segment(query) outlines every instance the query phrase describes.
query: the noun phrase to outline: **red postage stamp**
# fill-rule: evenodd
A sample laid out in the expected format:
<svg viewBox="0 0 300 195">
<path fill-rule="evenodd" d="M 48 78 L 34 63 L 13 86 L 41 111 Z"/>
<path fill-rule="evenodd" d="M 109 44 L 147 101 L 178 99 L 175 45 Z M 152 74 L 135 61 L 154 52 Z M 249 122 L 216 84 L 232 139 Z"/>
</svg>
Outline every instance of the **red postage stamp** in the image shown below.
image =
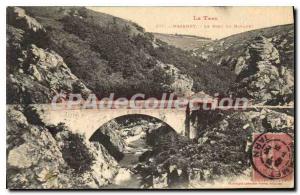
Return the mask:
<svg viewBox="0 0 300 195">
<path fill-rule="evenodd" d="M 253 179 L 257 181 L 258 180 L 273 179 L 279 179 L 288 181 L 292 179 L 293 175 L 293 169 L 294 165 L 293 160 L 293 139 L 291 135 L 284 133 L 265 133 L 263 134 L 255 134 L 253 137 L 252 155 L 253 175 Z"/>
</svg>

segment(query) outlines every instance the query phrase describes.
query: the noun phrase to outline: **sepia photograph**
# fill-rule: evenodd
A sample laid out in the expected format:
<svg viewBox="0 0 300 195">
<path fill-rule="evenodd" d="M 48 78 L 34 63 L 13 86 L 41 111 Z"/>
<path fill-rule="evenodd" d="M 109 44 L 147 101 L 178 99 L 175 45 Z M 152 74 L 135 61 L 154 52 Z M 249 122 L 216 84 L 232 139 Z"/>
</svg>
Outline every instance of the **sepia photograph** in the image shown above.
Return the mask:
<svg viewBox="0 0 300 195">
<path fill-rule="evenodd" d="M 6 6 L 6 188 L 10 190 L 156 190 L 226 190 L 295 189 L 295 154 L 295 74 L 295 8 L 291 6 L 206 6 L 168 7 L 154 6 L 124 7 L 96 6 L 11 6 Z"/>
</svg>

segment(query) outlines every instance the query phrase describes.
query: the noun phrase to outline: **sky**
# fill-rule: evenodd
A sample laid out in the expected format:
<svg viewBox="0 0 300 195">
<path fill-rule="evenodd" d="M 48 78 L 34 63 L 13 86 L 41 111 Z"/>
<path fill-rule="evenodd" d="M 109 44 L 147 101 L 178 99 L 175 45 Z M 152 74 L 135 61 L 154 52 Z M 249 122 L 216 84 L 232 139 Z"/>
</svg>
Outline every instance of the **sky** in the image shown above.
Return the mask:
<svg viewBox="0 0 300 195">
<path fill-rule="evenodd" d="M 193 35 L 217 39 L 223 38 L 235 34 L 255 29 L 279 25 L 293 23 L 293 7 L 87 7 L 90 9 L 125 19 L 135 22 L 141 26 L 144 27 L 147 32 L 154 32 L 172 34 L 180 34 Z"/>
</svg>

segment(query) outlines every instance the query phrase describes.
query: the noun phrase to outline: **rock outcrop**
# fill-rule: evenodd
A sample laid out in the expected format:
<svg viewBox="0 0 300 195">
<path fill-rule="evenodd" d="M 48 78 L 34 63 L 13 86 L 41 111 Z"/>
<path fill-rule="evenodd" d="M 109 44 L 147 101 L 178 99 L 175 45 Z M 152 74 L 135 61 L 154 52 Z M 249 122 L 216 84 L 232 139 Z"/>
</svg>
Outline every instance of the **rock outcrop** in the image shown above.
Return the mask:
<svg viewBox="0 0 300 195">
<path fill-rule="evenodd" d="M 248 47 L 249 57 L 245 62 L 244 58 L 240 58 L 236 66 L 236 73 L 238 73 L 237 83 L 234 85 L 232 90 L 235 91 L 237 96 L 247 97 L 259 103 L 280 105 L 289 103 L 293 96 L 293 77 L 290 71 L 286 69 L 286 67 L 280 65 L 280 58 L 278 50 L 274 46 L 268 39 L 262 36 L 258 36 Z"/>
<path fill-rule="evenodd" d="M 41 31 L 45 31 L 45 30 L 41 24 L 34 18 L 26 14 L 25 10 L 19 7 L 9 7 L 7 8 L 8 20 L 9 20 L 8 23 L 13 23 L 17 26 L 15 27 L 22 29 L 26 31 L 31 31 L 36 32 Z"/>
<path fill-rule="evenodd" d="M 7 182 L 10 189 L 41 189 L 80 188 L 97 188 L 109 184 L 118 173 L 119 167 L 116 161 L 110 156 L 105 148 L 100 143 L 88 143 L 81 136 L 72 133 L 62 125 L 54 127 L 49 127 L 31 124 L 23 113 L 24 109 L 17 106 L 12 106 L 7 109 Z M 59 130 L 54 133 L 53 129 Z"/>
<path fill-rule="evenodd" d="M 121 132 L 119 132 L 120 128 L 120 126 L 117 122 L 113 121 L 109 121 L 109 122 L 100 127 L 94 134 L 90 139 L 90 141 L 95 142 L 97 142 L 105 146 L 107 149 L 110 155 L 111 155 L 117 160 L 121 160 L 123 157 L 123 152 L 126 145 L 124 141 L 121 136 Z"/>
<path fill-rule="evenodd" d="M 64 62 L 63 58 L 54 51 L 41 48 L 36 45 L 39 44 L 39 39 L 35 40 L 36 44 L 29 44 L 28 43 L 30 37 L 36 35 L 38 36 L 40 31 L 45 31 L 43 27 L 33 18 L 27 15 L 23 9 L 14 7 L 16 8 L 9 8 L 8 13 L 16 17 L 9 16 L 10 19 L 15 18 L 15 21 L 10 21 L 9 24 L 13 24 L 14 26 L 9 25 L 7 28 L 7 64 L 8 69 L 7 74 L 7 103 L 50 103 L 54 96 L 59 93 L 78 93 L 85 97 L 91 92 L 71 71 L 67 65 Z M 22 21 L 22 25 L 18 24 Z"/>
<path fill-rule="evenodd" d="M 192 90 L 193 84 L 193 79 L 191 78 L 187 75 L 180 73 L 180 70 L 173 65 L 171 64 L 165 64 L 161 62 L 158 62 L 157 66 L 163 69 L 167 75 L 169 75 L 173 80 L 173 81 L 170 86 L 170 87 L 174 93 L 176 95 L 179 97 L 188 97 L 193 94 Z"/>
<path fill-rule="evenodd" d="M 70 93 L 78 93 L 83 95 L 83 97 L 87 97 L 91 92 L 70 70 L 59 55 L 52 51 L 47 51 L 34 45 L 30 45 L 28 49 L 22 51 L 23 57 L 18 58 L 19 64 L 14 67 L 18 70 L 12 70 L 7 78 L 9 103 L 50 103 L 52 99 L 56 94 L 61 93 L 69 94 Z"/>
</svg>

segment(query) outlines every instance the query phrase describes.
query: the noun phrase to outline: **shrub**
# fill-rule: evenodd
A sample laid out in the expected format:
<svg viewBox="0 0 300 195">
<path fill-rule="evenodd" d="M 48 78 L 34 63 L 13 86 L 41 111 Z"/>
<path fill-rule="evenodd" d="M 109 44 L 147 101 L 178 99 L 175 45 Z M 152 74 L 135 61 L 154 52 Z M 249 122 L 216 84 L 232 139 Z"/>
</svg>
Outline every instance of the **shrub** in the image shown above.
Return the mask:
<svg viewBox="0 0 300 195">
<path fill-rule="evenodd" d="M 85 144 L 83 139 L 80 135 L 76 134 L 69 133 L 69 135 L 65 141 L 64 139 L 64 145 L 62 148 L 62 152 L 63 158 L 69 166 L 79 173 L 83 173 L 90 170 L 91 168 L 92 163 L 95 159 L 93 155 L 89 152 L 89 150 Z"/>
</svg>

